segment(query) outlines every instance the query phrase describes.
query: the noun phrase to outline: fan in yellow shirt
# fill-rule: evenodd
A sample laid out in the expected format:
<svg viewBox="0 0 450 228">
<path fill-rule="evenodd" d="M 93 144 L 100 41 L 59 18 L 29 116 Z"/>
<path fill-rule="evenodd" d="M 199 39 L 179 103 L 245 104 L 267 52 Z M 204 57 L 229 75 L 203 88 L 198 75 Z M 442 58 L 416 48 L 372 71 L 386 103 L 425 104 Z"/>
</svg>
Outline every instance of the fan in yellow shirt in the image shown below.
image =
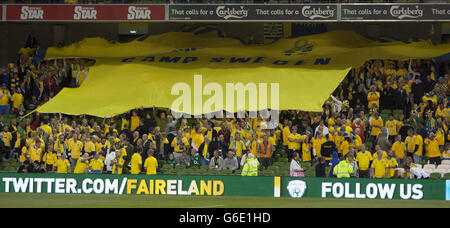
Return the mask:
<svg viewBox="0 0 450 228">
<path fill-rule="evenodd" d="M 373 115 L 373 116 L 370 121 L 371 136 L 373 137 L 374 135 L 376 138 L 381 131 L 382 126 L 383 128 L 383 120 L 379 117 L 379 113 L 377 112 L 376 111 Z"/>
<path fill-rule="evenodd" d="M 146 174 L 149 175 L 156 175 L 156 173 L 158 165 L 157 159 L 154 156 L 153 158 L 153 153 L 154 153 L 152 149 L 149 149 L 148 153 L 148 157 L 145 161 L 144 164 L 144 170 L 146 170 Z"/>
<path fill-rule="evenodd" d="M 94 158 L 90 160 L 89 166 L 92 174 L 101 174 L 103 170 L 104 165 L 103 160 L 102 160 L 98 157 L 100 156 L 99 153 L 95 153 Z"/>
<path fill-rule="evenodd" d="M 39 141 L 37 141 L 34 145 L 29 148 L 28 153 L 29 153 L 31 162 L 39 161 L 40 163 L 41 159 L 41 155 L 42 153 L 41 146 L 41 142 Z"/>
<path fill-rule="evenodd" d="M 382 157 L 382 151 L 380 150 L 378 151 L 377 152 L 377 157 L 373 159 L 373 161 L 371 165 L 371 177 L 374 178 L 385 178 L 389 166 L 385 158 Z"/>
<path fill-rule="evenodd" d="M 285 121 L 284 127 L 282 131 L 283 145 L 287 147 L 289 143 L 288 136 L 291 134 L 290 129 L 290 125 L 287 119 Z"/>
<path fill-rule="evenodd" d="M 423 137 L 419 134 L 418 129 L 415 129 L 415 143 L 417 147 L 417 149 L 414 154 L 413 156 L 414 160 L 414 164 L 415 163 L 419 164 L 423 155 Z"/>
<path fill-rule="evenodd" d="M 44 152 L 43 160 L 45 163 L 47 171 L 51 171 L 53 170 L 53 166 L 55 165 L 57 160 L 57 156 L 56 153 L 53 152 L 53 147 L 49 145 L 48 150 L 45 154 Z"/>
<path fill-rule="evenodd" d="M 398 166 L 398 164 L 396 158 L 393 157 L 393 151 L 389 151 L 386 160 L 388 166 L 387 167 L 386 176 L 384 177 L 389 178 L 393 178 L 395 175 L 395 170 Z"/>
<path fill-rule="evenodd" d="M 56 173 L 61 174 L 66 174 L 70 172 L 70 164 L 68 160 L 66 159 L 66 155 L 63 153 L 57 161 L 55 167 L 54 165 L 53 170 L 54 172 L 56 168 Z"/>
<path fill-rule="evenodd" d="M 391 148 L 394 152 L 395 156 L 400 164 L 403 164 L 404 162 L 406 150 L 406 145 L 405 143 L 401 141 L 401 135 L 397 135 L 396 137 L 396 141 L 394 143 Z"/>
<path fill-rule="evenodd" d="M 115 158 L 111 163 L 113 167 L 112 170 L 112 174 L 122 174 L 123 166 L 125 161 L 121 155 L 122 154 L 118 151 L 115 152 L 116 157 Z"/>
<path fill-rule="evenodd" d="M 236 132 L 234 140 L 232 142 L 231 141 L 228 149 L 234 152 L 236 157 L 238 158 L 238 162 L 240 162 L 241 156 L 242 158 L 243 153 L 246 149 L 245 143 L 244 142 L 241 138 L 240 135 L 240 131 Z"/>
<path fill-rule="evenodd" d="M 94 141 L 94 136 L 90 136 L 84 146 L 84 151 L 92 156 L 96 151 L 96 147 Z"/>
<path fill-rule="evenodd" d="M 398 121 L 394 119 L 393 115 L 391 114 L 388 121 L 386 121 L 385 126 L 387 129 L 388 127 L 389 135 L 389 140 L 391 143 L 394 142 L 399 129 L 397 128 L 398 124 Z"/>
<path fill-rule="evenodd" d="M 376 106 L 377 109 L 379 106 L 380 93 L 376 91 L 376 87 L 374 86 L 372 86 L 369 93 L 368 92 L 367 99 L 368 103 L 368 107 L 371 108 L 375 106 Z"/>
<path fill-rule="evenodd" d="M 431 132 L 429 135 L 429 138 L 426 138 L 424 143 L 427 145 L 427 156 L 428 156 L 430 160 L 430 164 L 440 164 L 441 162 L 441 151 L 440 151 L 438 139 L 436 138 L 435 134 Z"/>
<path fill-rule="evenodd" d="M 138 148 L 137 152 L 135 152 L 132 156 L 130 164 L 131 166 L 130 173 L 133 174 L 140 174 L 142 169 L 142 159 L 141 155 L 142 151 L 142 148 Z"/>
<path fill-rule="evenodd" d="M 83 174 L 88 173 L 89 169 L 89 157 L 88 153 L 84 153 L 82 157 L 79 159 L 78 159 L 73 172 L 75 174 Z"/>
<path fill-rule="evenodd" d="M 355 161 L 356 161 L 358 165 L 359 175 L 360 178 L 368 178 L 370 177 L 369 166 L 371 161 L 373 160 L 372 155 L 369 151 L 366 151 L 365 146 L 365 144 L 362 144 L 360 148 L 360 151 L 358 152 L 357 153 Z"/>
<path fill-rule="evenodd" d="M 17 110 L 18 108 L 19 110 L 20 105 L 23 104 L 24 97 L 23 96 L 21 92 L 20 94 L 20 88 L 16 88 L 18 89 L 15 89 L 13 95 L 11 96 L 11 100 L 13 103 L 13 108 Z"/>
<path fill-rule="evenodd" d="M 382 158 L 387 158 L 387 156 L 388 156 L 386 151 L 381 150 L 381 147 L 378 145 L 376 145 L 375 148 L 376 153 L 373 154 L 373 159 L 377 158 L 378 157 L 378 153 L 380 150 Z"/>
<path fill-rule="evenodd" d="M 69 149 L 71 158 L 73 162 L 77 162 L 76 161 L 76 159 L 80 158 L 81 154 L 81 150 L 83 149 L 83 143 L 80 141 L 78 139 L 76 134 L 74 134 L 72 140 L 73 141 L 68 142 L 69 144 Z M 74 165 L 73 163 L 72 165 Z M 74 160 L 75 158 L 75 161 Z"/>
</svg>

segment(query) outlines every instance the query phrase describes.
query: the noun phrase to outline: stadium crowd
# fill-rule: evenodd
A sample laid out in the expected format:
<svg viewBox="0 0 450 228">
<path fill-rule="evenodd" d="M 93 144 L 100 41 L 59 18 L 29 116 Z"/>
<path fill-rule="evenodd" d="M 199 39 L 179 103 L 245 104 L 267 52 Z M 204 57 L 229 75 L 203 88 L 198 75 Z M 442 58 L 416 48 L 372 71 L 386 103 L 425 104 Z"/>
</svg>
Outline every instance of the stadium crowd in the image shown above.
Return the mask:
<svg viewBox="0 0 450 228">
<path fill-rule="evenodd" d="M 447 62 L 437 63 L 432 60 L 415 60 L 405 61 L 377 60 L 367 61 L 361 68 L 352 70 L 323 106 L 323 112 L 317 113 L 294 110 L 281 111 L 278 127 L 269 129 L 263 118 L 221 119 L 173 119 L 168 109 L 154 107 L 150 109 L 138 108 L 117 117 L 101 119 L 87 116 L 76 117 L 57 114 L 46 115 L 35 112 L 24 118 L 27 113 L 52 98 L 65 86 L 78 87 L 88 75 L 89 66 L 93 64 L 93 60 L 79 59 L 41 61 L 35 57 L 39 44 L 31 34 L 24 47 L 18 51 L 18 61 L 0 69 L 0 82 L 2 87 L 0 95 L 0 143 L 1 159 L 17 159 L 21 165 L 18 172 L 47 172 L 66 173 L 157 174 L 161 161 L 170 166 L 184 166 L 188 168 L 207 166 L 211 169 L 237 171 L 244 167 L 248 158 L 256 158 L 262 170 L 272 166 L 275 155 L 280 151 L 286 153 L 290 166 L 290 176 L 304 176 L 302 165 L 309 163 L 315 165 L 316 177 L 340 177 L 334 168 L 344 161 L 351 169 L 351 177 L 382 178 L 410 177 L 409 173 L 423 163 L 440 164 L 442 159 L 450 159 L 448 119 L 449 80 Z M 403 175 L 394 171 L 400 166 L 405 167 Z M 8 123 L 4 124 L 4 117 L 10 118 Z"/>
</svg>

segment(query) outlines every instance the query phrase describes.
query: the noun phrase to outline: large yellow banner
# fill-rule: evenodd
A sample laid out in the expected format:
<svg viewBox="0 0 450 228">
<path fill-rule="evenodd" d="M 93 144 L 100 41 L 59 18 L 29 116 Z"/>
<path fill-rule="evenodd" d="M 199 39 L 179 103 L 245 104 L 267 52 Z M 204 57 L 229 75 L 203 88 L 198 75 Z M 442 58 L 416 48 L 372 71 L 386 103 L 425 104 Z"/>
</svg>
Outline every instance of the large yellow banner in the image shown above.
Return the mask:
<svg viewBox="0 0 450 228">
<path fill-rule="evenodd" d="M 381 42 L 370 40 L 350 31 L 337 31 L 289 39 L 282 39 L 270 45 L 245 45 L 237 39 L 181 32 L 150 36 L 127 43 L 111 43 L 99 38 L 88 38 L 64 48 L 48 48 L 45 59 L 81 57 L 96 59 L 96 63 L 90 70 L 87 78 L 79 88 L 65 88 L 55 97 L 36 110 L 43 113 L 62 113 L 74 115 L 86 114 L 104 117 L 108 117 L 123 113 L 137 107 L 165 107 L 191 114 L 199 114 L 222 110 L 233 112 L 241 110 L 258 110 L 269 108 L 281 110 L 296 109 L 307 111 L 321 111 L 324 102 L 352 68 L 361 66 L 365 61 L 372 59 L 390 59 L 431 58 L 446 54 L 450 51 L 450 45 L 435 45 L 427 41 L 407 43 L 397 41 Z"/>
</svg>

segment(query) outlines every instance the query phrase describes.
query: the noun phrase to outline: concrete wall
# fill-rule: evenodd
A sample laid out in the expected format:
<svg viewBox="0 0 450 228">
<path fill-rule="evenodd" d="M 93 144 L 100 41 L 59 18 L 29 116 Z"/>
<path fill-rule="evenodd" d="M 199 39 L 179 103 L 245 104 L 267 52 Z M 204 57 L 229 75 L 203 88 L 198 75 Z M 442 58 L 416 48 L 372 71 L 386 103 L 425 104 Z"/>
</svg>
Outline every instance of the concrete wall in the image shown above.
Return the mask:
<svg viewBox="0 0 450 228">
<path fill-rule="evenodd" d="M 15 60 L 17 51 L 24 46 L 27 35 L 32 32 L 42 46 L 51 46 L 55 45 L 60 41 L 64 41 L 66 45 L 81 40 L 85 37 L 103 37 L 109 40 L 119 41 L 118 27 L 118 23 L 0 23 L 0 66 Z M 433 43 L 441 43 L 440 26 L 438 23 L 434 23 L 434 34 L 431 33 L 433 23 L 330 23 L 326 25 L 328 31 L 339 30 L 353 30 L 363 35 L 376 36 L 390 36 L 402 39 L 407 39 L 413 37 L 417 38 L 432 39 Z M 263 43 L 263 23 L 216 23 L 216 25 L 229 36 L 246 38 L 250 33 L 254 34 L 256 42 Z M 150 35 L 173 31 L 181 31 L 185 26 L 192 25 L 192 23 L 160 22 L 148 24 L 148 30 Z"/>
</svg>

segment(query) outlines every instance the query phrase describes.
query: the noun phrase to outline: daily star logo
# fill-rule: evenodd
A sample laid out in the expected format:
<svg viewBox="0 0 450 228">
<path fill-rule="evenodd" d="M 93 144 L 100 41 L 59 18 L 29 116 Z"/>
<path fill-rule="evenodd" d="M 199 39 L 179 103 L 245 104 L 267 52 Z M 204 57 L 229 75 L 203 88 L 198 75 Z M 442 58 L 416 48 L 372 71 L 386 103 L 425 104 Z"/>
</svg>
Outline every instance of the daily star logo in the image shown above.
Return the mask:
<svg viewBox="0 0 450 228">
<path fill-rule="evenodd" d="M 396 17 L 400 19 L 411 18 L 418 18 L 423 16 L 423 9 L 420 9 L 419 6 L 411 7 L 413 8 L 407 7 L 402 7 L 398 5 L 396 6 L 392 6 L 390 10 L 390 14 L 394 17 Z"/>
<path fill-rule="evenodd" d="M 21 11 L 20 18 L 21 20 L 40 19 L 42 20 L 43 19 L 44 11 L 41 7 L 36 7 L 22 6 Z"/>
<path fill-rule="evenodd" d="M 93 7 L 76 6 L 74 9 L 74 14 L 73 18 L 74 20 L 93 19 L 97 19 L 97 10 Z"/>
<path fill-rule="evenodd" d="M 129 6 L 128 9 L 128 13 L 127 18 L 128 20 L 147 19 L 149 20 L 150 19 L 151 11 L 148 7 L 143 7 Z"/>
</svg>

